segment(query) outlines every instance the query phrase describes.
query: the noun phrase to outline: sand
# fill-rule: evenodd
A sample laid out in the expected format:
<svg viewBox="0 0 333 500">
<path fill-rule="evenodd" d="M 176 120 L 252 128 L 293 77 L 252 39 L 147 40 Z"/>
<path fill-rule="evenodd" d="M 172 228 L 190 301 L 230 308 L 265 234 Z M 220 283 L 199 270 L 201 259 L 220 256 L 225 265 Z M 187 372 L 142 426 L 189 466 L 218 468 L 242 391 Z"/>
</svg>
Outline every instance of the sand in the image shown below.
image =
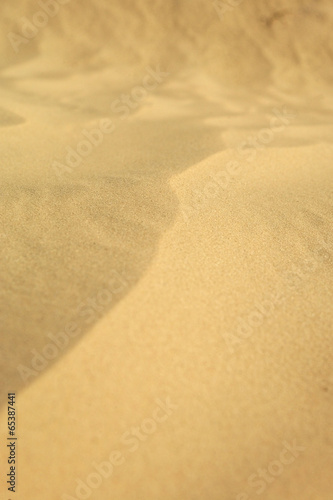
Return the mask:
<svg viewBox="0 0 333 500">
<path fill-rule="evenodd" d="M 206 2 L 114 1 L 59 2 L 31 38 L 15 38 L 41 9 L 39 3 L 23 0 L 1 7 L 0 131 L 1 319 L 2 326 L 0 416 L 1 498 L 29 500 L 115 499 L 120 500 L 249 500 L 259 497 L 269 500 L 332 500 L 332 447 L 333 201 L 332 168 L 333 155 L 332 30 L 333 10 L 329 1 L 282 1 L 277 9 L 273 2 L 255 1 Z M 15 493 L 7 490 L 8 459 L 7 394 L 16 392 Z"/>
</svg>

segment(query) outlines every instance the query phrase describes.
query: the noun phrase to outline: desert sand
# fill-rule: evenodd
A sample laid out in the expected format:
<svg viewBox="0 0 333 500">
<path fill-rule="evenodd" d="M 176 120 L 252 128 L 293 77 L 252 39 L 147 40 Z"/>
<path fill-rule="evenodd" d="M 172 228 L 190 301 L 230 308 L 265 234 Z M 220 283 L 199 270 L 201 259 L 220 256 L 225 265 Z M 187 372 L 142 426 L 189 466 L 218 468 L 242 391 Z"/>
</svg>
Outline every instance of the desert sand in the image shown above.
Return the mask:
<svg viewBox="0 0 333 500">
<path fill-rule="evenodd" d="M 0 142 L 1 340 L 1 409 L 0 418 L 1 498 L 9 500 L 139 500 L 332 500 L 333 451 L 332 406 L 333 244 L 333 91 L 333 8 L 330 1 L 254 1 L 119 0 L 49 1 L 18 0 L 0 7 Z M 15 492 L 8 491 L 9 455 L 7 393 L 16 393 Z"/>
</svg>

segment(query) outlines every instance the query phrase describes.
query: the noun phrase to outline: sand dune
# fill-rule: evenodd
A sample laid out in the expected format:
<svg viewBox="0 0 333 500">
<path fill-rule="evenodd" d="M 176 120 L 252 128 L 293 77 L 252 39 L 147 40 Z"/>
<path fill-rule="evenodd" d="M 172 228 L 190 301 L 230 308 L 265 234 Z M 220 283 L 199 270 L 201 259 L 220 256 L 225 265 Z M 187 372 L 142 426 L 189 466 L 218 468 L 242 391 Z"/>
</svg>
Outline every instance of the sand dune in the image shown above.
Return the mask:
<svg viewBox="0 0 333 500">
<path fill-rule="evenodd" d="M 332 32 L 333 10 L 329 1 L 235 1 L 87 0 L 82 5 L 75 2 L 18 0 L 0 7 L 0 100 L 1 168 L 0 172 L 1 380 L 1 475 L 7 475 L 7 393 L 16 391 L 18 454 L 15 498 L 29 500 L 117 499 L 250 500 L 259 495 L 266 500 L 332 500 L 332 373 L 333 153 Z M 6 484 L 2 484 L 4 498 L 10 498 Z"/>
<path fill-rule="evenodd" d="M 331 33 L 332 15 L 331 2 L 327 0 L 305 2 L 301 0 L 282 0 L 279 5 L 263 0 L 243 0 L 217 1 L 197 0 L 191 3 L 185 0 L 175 0 L 167 2 L 160 0 L 144 0 L 138 3 L 129 0 L 111 3 L 106 0 L 88 0 L 80 7 L 75 0 L 59 1 L 53 9 L 58 14 L 46 15 L 45 27 L 31 28 L 30 24 L 40 9 L 39 3 L 32 0 L 17 0 L 11 4 L 2 6 L 2 39 L 0 47 L 4 67 L 37 55 L 44 58 L 44 72 L 53 74 L 60 70 L 73 71 L 96 67 L 132 65 L 131 71 L 155 62 L 168 67 L 175 72 L 185 67 L 203 68 L 224 83 L 262 85 L 272 81 L 279 87 L 286 88 L 303 84 L 308 80 L 313 84 L 323 80 L 329 84 L 332 77 L 331 59 L 332 43 Z M 22 36 L 26 33 L 32 37 L 29 43 L 8 40 L 8 31 Z M 37 25 L 43 25 L 43 18 L 37 17 Z M 45 11 L 53 12 L 50 5 Z M 18 49 L 17 54 L 13 49 L 12 44 Z"/>
</svg>

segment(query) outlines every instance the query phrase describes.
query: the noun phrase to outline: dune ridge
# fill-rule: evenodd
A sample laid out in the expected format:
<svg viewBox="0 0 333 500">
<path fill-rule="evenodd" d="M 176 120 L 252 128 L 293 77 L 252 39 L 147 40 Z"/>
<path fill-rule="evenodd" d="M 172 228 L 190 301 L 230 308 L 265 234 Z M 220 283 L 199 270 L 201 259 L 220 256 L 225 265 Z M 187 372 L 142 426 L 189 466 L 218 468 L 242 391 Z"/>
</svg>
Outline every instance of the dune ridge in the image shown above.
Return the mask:
<svg viewBox="0 0 333 500">
<path fill-rule="evenodd" d="M 221 0 L 213 2 L 204 0 L 47 0 L 18 0 L 0 5 L 0 311 L 2 334 L 0 361 L 0 444 L 7 442 L 7 393 L 16 391 L 19 452 L 17 498 L 27 500 L 76 500 L 88 498 L 124 500 L 254 500 L 259 486 L 266 500 L 332 500 L 332 464 L 333 184 L 332 6 L 330 0 Z M 169 418 L 156 417 L 156 402 L 165 407 Z M 45 9 L 57 10 L 37 29 L 31 22 L 43 23 Z M 5 446 L 0 446 L 1 468 L 7 461 Z M 111 470 L 111 452 L 120 451 L 115 466 Z"/>
</svg>

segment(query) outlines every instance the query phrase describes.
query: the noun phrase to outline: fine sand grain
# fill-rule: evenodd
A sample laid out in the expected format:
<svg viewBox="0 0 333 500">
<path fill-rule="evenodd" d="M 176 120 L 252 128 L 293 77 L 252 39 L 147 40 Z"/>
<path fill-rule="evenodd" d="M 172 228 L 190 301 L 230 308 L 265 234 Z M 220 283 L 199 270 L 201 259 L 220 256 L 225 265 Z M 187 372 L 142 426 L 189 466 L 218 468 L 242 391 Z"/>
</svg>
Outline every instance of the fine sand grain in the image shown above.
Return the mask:
<svg viewBox="0 0 333 500">
<path fill-rule="evenodd" d="M 333 248 L 333 178 L 332 7 L 329 1 L 284 0 L 280 2 L 245 0 L 238 2 L 131 0 L 56 3 L 54 16 L 21 43 L 7 33 L 20 34 L 41 8 L 37 1 L 17 0 L 1 8 L 0 135 L 0 227 L 1 325 L 2 331 L 0 413 L 1 498 L 15 500 L 67 500 L 91 498 L 101 500 L 255 500 L 331 500 L 333 455 L 332 402 Z M 5 483 L 7 469 L 7 392 L 16 392 L 18 452 L 16 493 L 11 496 Z"/>
</svg>

